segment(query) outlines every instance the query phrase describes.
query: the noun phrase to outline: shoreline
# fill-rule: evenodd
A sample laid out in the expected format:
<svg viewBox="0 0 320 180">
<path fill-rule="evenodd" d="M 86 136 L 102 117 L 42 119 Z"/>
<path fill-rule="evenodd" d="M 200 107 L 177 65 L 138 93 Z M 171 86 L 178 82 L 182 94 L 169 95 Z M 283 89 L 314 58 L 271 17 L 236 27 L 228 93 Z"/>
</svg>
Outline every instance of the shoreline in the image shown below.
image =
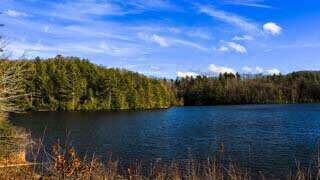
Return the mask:
<svg viewBox="0 0 320 180">
<path fill-rule="evenodd" d="M 320 104 L 320 102 L 314 102 L 310 103 L 302 102 L 297 102 L 295 103 L 257 103 L 237 104 L 223 104 L 203 105 L 188 105 L 174 106 L 159 108 L 139 109 L 116 109 L 112 110 L 106 109 L 84 110 L 51 110 L 47 109 L 35 110 L 27 110 L 23 113 L 42 112 L 139 112 L 148 111 L 165 110 L 177 107 L 216 107 L 223 106 L 227 107 L 236 106 L 253 106 L 258 105 L 256 106 L 263 105 L 261 106 L 266 105 L 316 105 Z"/>
</svg>

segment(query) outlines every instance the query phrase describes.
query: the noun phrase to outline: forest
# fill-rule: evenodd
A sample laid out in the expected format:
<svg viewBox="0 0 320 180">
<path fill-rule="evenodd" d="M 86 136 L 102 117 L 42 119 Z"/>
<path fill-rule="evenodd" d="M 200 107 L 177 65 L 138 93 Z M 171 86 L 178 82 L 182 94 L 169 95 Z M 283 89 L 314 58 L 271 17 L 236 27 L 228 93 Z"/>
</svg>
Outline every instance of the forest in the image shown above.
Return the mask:
<svg viewBox="0 0 320 180">
<path fill-rule="evenodd" d="M 23 68 L 24 77 L 24 81 L 22 86 L 24 97 L 16 99 L 14 103 L 19 105 L 21 109 L 35 111 L 76 111 L 99 110 L 159 109 L 182 105 L 189 106 L 217 105 L 238 104 L 276 104 L 299 103 L 315 103 L 320 102 L 320 73 L 315 71 L 305 71 L 295 72 L 285 75 L 257 75 L 221 74 L 218 76 L 203 76 L 179 78 L 172 80 L 153 78 L 147 77 L 141 74 L 123 69 L 108 68 L 90 63 L 88 59 L 80 59 L 76 57 L 64 57 L 59 55 L 53 58 L 45 59 L 36 58 L 32 60 L 21 60 L 17 61 L 5 60 L 0 61 L 1 68 L 6 68 L 17 64 Z"/>
<path fill-rule="evenodd" d="M 216 77 L 199 76 L 194 78 L 192 77 L 188 77 L 176 80 L 175 85 L 178 90 L 178 97 L 184 99 L 184 105 L 190 106 L 199 105 L 211 105 L 234 104 L 276 104 L 299 103 L 315 103 L 320 102 L 320 72 L 314 71 L 301 71 L 287 74 L 288 75 L 270 75 L 272 76 L 260 75 L 241 76 L 238 74 L 221 74 Z"/>
<path fill-rule="evenodd" d="M 148 109 L 167 108 L 178 104 L 178 103 L 172 82 L 153 78 L 149 78 L 143 75 L 133 72 L 121 69 L 106 68 L 102 66 L 94 65 L 87 60 L 74 57 L 64 57 L 59 55 L 53 58 L 45 59 L 36 58 L 33 60 L 24 60 L 14 61 L 4 60 L 0 61 L 1 68 L 6 68 L 18 63 L 23 68 L 24 78 L 23 92 L 26 96 L 22 99 L 16 100 L 16 104 L 26 110 L 41 111 L 62 111 L 97 110 L 140 109 Z"/>
</svg>

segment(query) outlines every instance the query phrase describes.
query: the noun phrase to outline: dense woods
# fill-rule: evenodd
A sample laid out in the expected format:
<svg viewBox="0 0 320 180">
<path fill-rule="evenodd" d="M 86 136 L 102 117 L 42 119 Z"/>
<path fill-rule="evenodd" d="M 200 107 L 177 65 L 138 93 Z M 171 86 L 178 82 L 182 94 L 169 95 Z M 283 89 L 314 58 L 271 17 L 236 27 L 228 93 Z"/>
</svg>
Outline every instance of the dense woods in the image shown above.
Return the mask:
<svg viewBox="0 0 320 180">
<path fill-rule="evenodd" d="M 18 63 L 23 64 L 26 79 L 24 88 L 29 97 L 19 102 L 26 110 L 48 110 L 52 111 L 83 110 L 106 110 L 129 109 L 145 109 L 166 108 L 178 103 L 175 92 L 173 88 L 173 83 L 163 80 L 149 78 L 140 74 L 124 70 L 108 68 L 95 65 L 86 60 L 80 60 L 79 58 L 69 57 L 57 56 L 54 58 L 43 60 L 36 58 L 35 60 L 17 61 L 1 61 L 1 66 L 12 65 Z"/>
<path fill-rule="evenodd" d="M 285 75 L 278 75 L 268 76 L 258 75 L 244 76 L 229 74 L 222 74 L 217 77 L 211 77 L 199 76 L 195 78 L 189 77 L 180 79 L 175 82 L 178 92 L 179 97 L 184 98 L 184 105 L 207 105 L 230 104 L 252 104 L 283 103 L 311 103 L 320 102 L 320 72 L 302 71 L 300 72 L 296 72 Z"/>
<path fill-rule="evenodd" d="M 238 74 L 224 74 L 214 77 L 203 76 L 180 78 L 173 80 L 150 78 L 137 73 L 121 69 L 107 68 L 93 64 L 88 61 L 73 57 L 56 56 L 55 58 L 18 61 L 1 60 L 1 67 L 13 66 L 19 64 L 19 67 L 23 67 L 25 82 L 19 87 L 27 97 L 17 103 L 26 110 L 34 110 L 39 111 L 43 110 L 58 111 L 97 110 L 140 109 L 148 109 L 165 108 L 176 105 L 186 105 L 188 106 L 197 105 L 240 104 L 294 103 L 311 103 L 320 102 L 320 73 L 307 71 L 296 72 L 285 75 L 279 75 L 267 76 L 261 75 L 241 76 Z"/>
</svg>

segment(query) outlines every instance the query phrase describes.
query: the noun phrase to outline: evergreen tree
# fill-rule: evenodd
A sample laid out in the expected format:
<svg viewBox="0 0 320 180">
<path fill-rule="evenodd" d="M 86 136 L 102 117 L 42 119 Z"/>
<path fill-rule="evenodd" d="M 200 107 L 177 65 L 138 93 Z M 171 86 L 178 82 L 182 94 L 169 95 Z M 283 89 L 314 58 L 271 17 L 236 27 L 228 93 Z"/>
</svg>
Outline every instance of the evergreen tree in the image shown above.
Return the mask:
<svg viewBox="0 0 320 180">
<path fill-rule="evenodd" d="M 169 84 L 163 81 L 155 79 L 151 79 L 137 73 L 119 69 L 110 69 L 92 64 L 87 60 L 83 60 L 73 57 L 65 57 L 58 55 L 57 57 L 44 60 L 37 58 L 33 60 L 23 61 L 27 66 L 28 72 L 30 71 L 31 78 L 27 79 L 25 89 L 30 96 L 27 101 L 21 102 L 26 109 L 33 110 L 71 111 L 78 110 L 107 110 L 130 109 L 140 109 L 163 108 L 168 107 L 168 104 L 172 105 L 177 102 L 175 92 L 171 90 Z M 6 63 L 13 65 L 21 61 L 6 61 Z M 168 98 L 168 96 L 173 98 Z"/>
</svg>

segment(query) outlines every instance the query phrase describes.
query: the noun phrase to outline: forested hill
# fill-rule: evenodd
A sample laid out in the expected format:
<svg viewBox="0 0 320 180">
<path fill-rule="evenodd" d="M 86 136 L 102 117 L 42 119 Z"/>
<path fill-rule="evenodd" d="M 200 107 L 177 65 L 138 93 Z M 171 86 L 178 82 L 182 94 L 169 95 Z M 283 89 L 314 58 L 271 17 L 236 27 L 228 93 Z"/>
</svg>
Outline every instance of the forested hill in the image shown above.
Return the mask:
<svg viewBox="0 0 320 180">
<path fill-rule="evenodd" d="M 184 98 L 184 105 L 207 105 L 230 104 L 266 104 L 275 103 L 279 104 L 288 103 L 320 103 L 320 72 L 316 71 L 301 71 L 299 72 L 292 73 L 285 75 L 277 75 L 269 76 L 257 75 L 245 78 L 245 76 L 241 77 L 239 75 L 227 74 L 221 75 L 217 77 L 209 77 L 199 76 L 195 78 L 183 78 L 176 81 L 175 84 L 178 90 L 179 97 Z"/>
<path fill-rule="evenodd" d="M 149 78 L 143 75 L 129 71 L 124 70 L 107 68 L 95 65 L 86 60 L 81 60 L 78 58 L 57 56 L 54 58 L 43 60 L 36 58 L 35 60 L 17 61 L 15 62 L 2 60 L 0 65 L 3 66 L 12 63 L 19 63 L 23 64 L 26 74 L 26 78 L 25 93 L 28 94 L 27 99 L 20 102 L 23 107 L 28 110 L 48 110 L 52 111 L 81 110 L 106 110 L 129 109 L 147 109 L 166 108 L 177 104 L 176 94 L 172 82 L 164 80 Z"/>
<path fill-rule="evenodd" d="M 67 111 L 90 110 L 109 110 L 132 109 L 150 109 L 165 108 L 176 105 L 185 105 L 189 106 L 198 105 L 246 104 L 295 103 L 313 103 L 320 102 L 320 72 L 316 71 L 303 71 L 292 73 L 285 75 L 276 75 L 270 76 L 258 75 L 244 76 L 229 74 L 224 74 L 214 77 L 199 76 L 194 78 L 190 77 L 173 80 L 150 78 L 137 73 L 121 69 L 107 68 L 93 64 L 88 61 L 73 57 L 56 56 L 55 58 L 43 59 L 37 58 L 33 60 L 17 61 L 0 60 L 0 68 L 4 68 L 19 64 L 23 67 L 26 79 L 23 88 L 23 93 L 27 95 L 21 100 L 15 102 L 27 110 Z"/>
</svg>

